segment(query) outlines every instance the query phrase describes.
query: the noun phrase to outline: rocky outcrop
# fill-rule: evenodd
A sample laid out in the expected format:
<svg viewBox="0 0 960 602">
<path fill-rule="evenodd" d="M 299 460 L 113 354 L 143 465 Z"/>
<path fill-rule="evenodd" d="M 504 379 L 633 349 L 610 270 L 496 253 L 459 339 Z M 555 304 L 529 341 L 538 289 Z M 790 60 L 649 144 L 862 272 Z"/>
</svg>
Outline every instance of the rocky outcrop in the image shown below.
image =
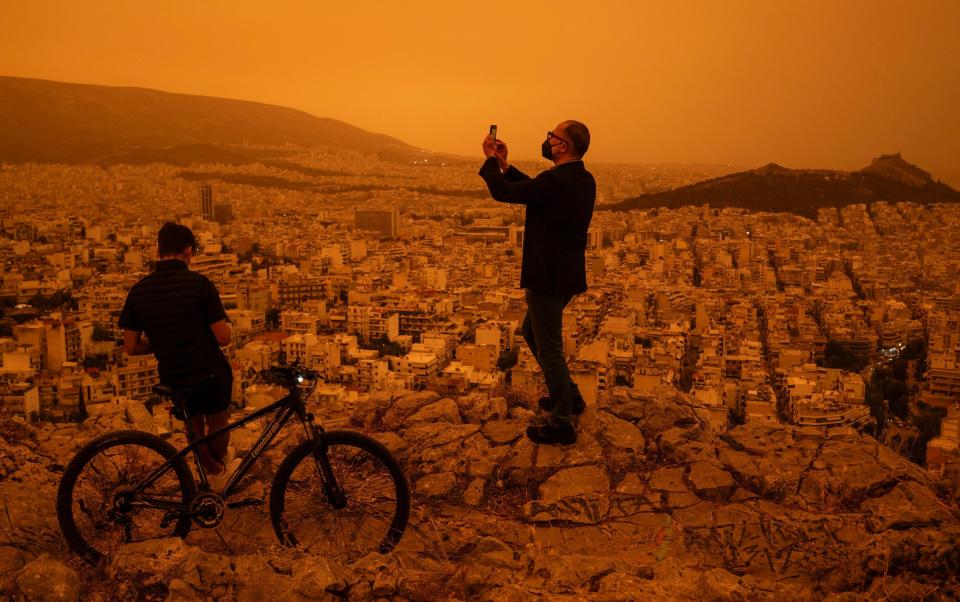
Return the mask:
<svg viewBox="0 0 960 602">
<path fill-rule="evenodd" d="M 76 426 L 35 427 L 14 421 L 0 421 L 0 487 L 6 512 L 0 514 L 0 594 L 30 598 L 37 564 L 57 562 L 64 568 L 49 568 L 71 585 L 70 571 L 77 571 L 80 596 L 108 578 L 109 597 L 181 600 L 225 599 L 472 600 L 780 600 L 945 599 L 960 596 L 960 520 L 956 500 L 928 473 L 857 431 L 746 425 L 718 434 L 683 393 L 661 388 L 646 397 L 616 396 L 590 407 L 580 419 L 578 442 L 569 446 L 534 446 L 522 434 L 535 412 L 497 397 L 445 398 L 429 391 L 403 395 L 371 394 L 347 409 L 353 428 L 371 433 L 398 456 L 410 481 L 414 501 L 409 528 L 397 549 L 388 556 L 371 555 L 345 567 L 280 546 L 274 539 L 265 508 L 256 506 L 232 512 L 236 522 L 213 531 L 194 529 L 186 540 L 162 539 L 126 545 L 101 574 L 84 567 L 64 551 L 53 513 L 53 496 L 62 467 L 80 444 L 106 429 L 158 422 L 126 410 Z M 245 495 L 266 498 L 273 469 L 300 434 L 292 429 L 268 452 L 254 479 L 245 480 Z M 244 428 L 235 438 L 240 449 L 257 434 Z M 225 546 L 232 536 L 240 545 Z"/>
</svg>

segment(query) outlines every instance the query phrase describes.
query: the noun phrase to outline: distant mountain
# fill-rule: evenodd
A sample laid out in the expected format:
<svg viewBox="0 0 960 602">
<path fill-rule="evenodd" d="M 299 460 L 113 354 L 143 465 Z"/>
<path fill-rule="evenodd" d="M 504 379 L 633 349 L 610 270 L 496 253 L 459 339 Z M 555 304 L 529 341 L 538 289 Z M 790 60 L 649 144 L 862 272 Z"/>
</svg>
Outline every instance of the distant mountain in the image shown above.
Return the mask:
<svg viewBox="0 0 960 602">
<path fill-rule="evenodd" d="M 852 172 L 824 170 L 798 170 L 786 168 L 772 163 L 757 169 L 736 173 L 670 190 L 642 195 L 604 208 L 611 210 L 623 210 L 708 204 L 712 207 L 740 207 L 755 211 L 790 212 L 813 217 L 819 208 L 880 201 L 928 203 L 939 202 L 960 202 L 960 193 L 949 186 L 935 180 L 925 171 L 905 161 L 899 154 L 878 156 L 868 167 Z"/>
<path fill-rule="evenodd" d="M 0 77 L 0 162 L 134 163 L 164 161 L 179 164 L 198 162 L 243 163 L 264 152 L 239 145 L 323 147 L 389 154 L 410 152 L 416 149 L 397 139 L 369 132 L 337 120 L 317 117 L 295 109 L 247 101 L 163 92 L 149 89 L 65 83 L 25 78 Z"/>
</svg>

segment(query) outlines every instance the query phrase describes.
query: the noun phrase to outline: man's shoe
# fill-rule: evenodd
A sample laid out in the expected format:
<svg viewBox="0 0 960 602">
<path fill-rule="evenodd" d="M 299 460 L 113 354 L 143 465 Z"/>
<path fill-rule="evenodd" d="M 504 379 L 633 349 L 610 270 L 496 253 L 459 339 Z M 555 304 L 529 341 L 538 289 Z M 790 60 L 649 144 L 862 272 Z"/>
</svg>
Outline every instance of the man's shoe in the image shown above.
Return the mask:
<svg viewBox="0 0 960 602">
<path fill-rule="evenodd" d="M 573 400 L 571 412 L 574 415 L 582 415 L 585 410 L 586 406 L 585 402 L 582 397 L 575 397 Z M 540 409 L 546 412 L 551 412 L 555 404 L 552 398 L 548 396 L 539 398 L 538 405 Z"/>
<path fill-rule="evenodd" d="M 541 426 L 529 426 L 527 429 L 527 437 L 532 441 L 539 444 L 561 444 L 566 445 L 575 443 L 577 436 L 576 431 L 572 425 L 556 426 L 545 424 Z"/>
</svg>

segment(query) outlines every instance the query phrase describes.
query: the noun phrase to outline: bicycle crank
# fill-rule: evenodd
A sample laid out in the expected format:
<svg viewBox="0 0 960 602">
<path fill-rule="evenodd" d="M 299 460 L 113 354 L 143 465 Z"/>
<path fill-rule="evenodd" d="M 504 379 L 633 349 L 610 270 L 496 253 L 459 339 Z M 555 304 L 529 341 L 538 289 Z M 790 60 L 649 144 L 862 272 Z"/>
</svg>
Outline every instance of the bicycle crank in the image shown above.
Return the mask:
<svg viewBox="0 0 960 602">
<path fill-rule="evenodd" d="M 190 504 L 189 510 L 189 514 L 197 525 L 203 528 L 208 529 L 213 528 L 219 525 L 223 518 L 225 509 L 225 504 L 222 498 L 214 492 L 203 492 L 194 497 Z"/>
</svg>

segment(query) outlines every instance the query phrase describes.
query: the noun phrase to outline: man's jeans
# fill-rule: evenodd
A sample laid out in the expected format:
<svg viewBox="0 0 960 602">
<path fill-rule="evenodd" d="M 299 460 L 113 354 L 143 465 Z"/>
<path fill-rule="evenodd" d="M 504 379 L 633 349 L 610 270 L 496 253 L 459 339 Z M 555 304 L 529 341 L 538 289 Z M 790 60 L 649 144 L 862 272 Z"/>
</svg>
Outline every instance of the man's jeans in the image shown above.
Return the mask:
<svg viewBox="0 0 960 602">
<path fill-rule="evenodd" d="M 574 295 L 552 295 L 525 288 L 527 311 L 521 329 L 522 334 L 542 370 L 549 395 L 554 404 L 549 420 L 549 424 L 562 425 L 571 423 L 572 398 L 580 396 L 579 389 L 570 377 L 563 350 L 562 323 L 563 310 Z"/>
</svg>

